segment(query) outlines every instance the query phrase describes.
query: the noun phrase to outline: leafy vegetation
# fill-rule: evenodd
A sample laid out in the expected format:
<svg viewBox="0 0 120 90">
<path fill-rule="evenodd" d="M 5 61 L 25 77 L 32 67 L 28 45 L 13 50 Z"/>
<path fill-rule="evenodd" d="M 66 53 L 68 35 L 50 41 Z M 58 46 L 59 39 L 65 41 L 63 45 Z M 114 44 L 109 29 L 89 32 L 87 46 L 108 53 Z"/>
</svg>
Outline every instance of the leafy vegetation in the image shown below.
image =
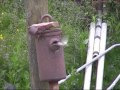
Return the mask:
<svg viewBox="0 0 120 90">
<path fill-rule="evenodd" d="M 1 34 L 0 43 L 0 88 L 2 88 L 8 83 L 12 84 L 16 86 L 16 88 L 18 88 L 25 89 L 23 88 L 29 89 L 29 71 L 27 55 L 27 50 L 26 37 L 27 39 L 26 35 L 25 18 L 23 18 L 24 16 L 23 12 L 22 3 L 18 0 L 13 0 L 7 1 L 9 0 L 5 0 L 1 3 L 0 4 L 0 36 Z M 17 2 L 18 1 L 20 2 Z"/>
<path fill-rule="evenodd" d="M 27 44 L 25 14 L 24 9 L 23 0 L 2 0 L 2 2 L 0 2 L 0 89 L 4 88 L 5 84 L 9 83 L 15 85 L 17 89 L 29 89 L 30 87 L 29 71 L 28 62 L 29 62 L 27 57 L 28 53 Z M 67 72 L 68 75 L 69 73 L 76 71 L 74 70 L 84 64 L 86 60 L 87 46 L 84 42 L 88 37 L 89 35 L 89 26 L 90 22 L 95 21 L 96 15 L 95 11 L 91 5 L 91 0 L 87 0 L 81 4 L 78 4 L 72 0 L 48 0 L 49 2 L 49 12 L 55 19 L 56 20 L 60 22 L 62 30 L 63 30 L 65 35 L 69 37 L 68 47 L 65 48 L 65 60 Z M 120 36 L 119 38 L 120 30 L 119 32 L 120 26 L 120 5 L 114 1 L 113 2 L 112 0 L 107 3 L 106 8 L 107 6 L 105 13 L 103 17 L 104 21 L 108 23 L 108 33 L 107 44 L 107 48 L 113 44 L 118 43 L 120 42 Z M 120 58 L 120 48 L 117 48 L 112 51 L 106 55 L 105 70 L 104 79 L 104 83 L 103 88 L 107 88 L 111 82 L 115 79 L 120 72 L 119 70 L 120 66 L 119 64 Z M 84 77 L 84 71 L 81 72 L 77 74 L 73 74 L 71 78 L 60 86 L 60 89 L 73 89 L 82 89 L 83 85 Z M 119 82 L 115 88 L 115 89 L 119 89 L 120 88 L 120 84 Z M 92 87 L 94 88 L 94 84 Z"/>
</svg>

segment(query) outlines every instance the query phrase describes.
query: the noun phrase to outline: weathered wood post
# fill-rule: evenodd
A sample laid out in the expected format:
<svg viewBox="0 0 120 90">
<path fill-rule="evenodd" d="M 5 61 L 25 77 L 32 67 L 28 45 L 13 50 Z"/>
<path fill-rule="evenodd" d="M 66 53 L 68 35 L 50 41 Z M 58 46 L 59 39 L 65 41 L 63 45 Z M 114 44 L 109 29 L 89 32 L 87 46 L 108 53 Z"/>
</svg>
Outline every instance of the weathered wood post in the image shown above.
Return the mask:
<svg viewBox="0 0 120 90">
<path fill-rule="evenodd" d="M 38 64 L 36 56 L 35 42 L 35 38 L 31 36 L 28 35 L 29 51 L 29 61 L 30 71 L 31 87 L 32 90 L 37 89 L 41 89 L 43 90 L 48 89 L 48 83 L 46 82 L 41 82 L 39 78 L 38 68 Z M 31 26 L 31 25 L 39 22 L 41 18 L 41 16 L 48 13 L 48 0 L 24 0 L 26 13 L 27 25 L 28 27 Z"/>
</svg>

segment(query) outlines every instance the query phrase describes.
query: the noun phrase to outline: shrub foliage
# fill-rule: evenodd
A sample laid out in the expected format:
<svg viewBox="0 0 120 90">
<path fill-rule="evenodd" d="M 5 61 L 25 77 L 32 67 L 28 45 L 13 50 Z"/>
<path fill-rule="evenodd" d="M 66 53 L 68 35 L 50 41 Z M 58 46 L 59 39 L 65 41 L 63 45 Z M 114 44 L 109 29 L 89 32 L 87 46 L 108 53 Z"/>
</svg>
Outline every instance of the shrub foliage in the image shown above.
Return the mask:
<svg viewBox="0 0 120 90">
<path fill-rule="evenodd" d="M 5 87 L 7 83 L 15 85 L 17 89 L 29 89 L 30 87 L 29 62 L 27 57 L 28 53 L 27 44 L 25 17 L 24 5 L 24 1 L 22 0 L 1 0 L 0 3 L 0 87 L 1 89 Z M 63 30 L 65 36 L 67 36 L 69 40 L 68 45 L 65 49 L 65 62 L 66 66 L 67 74 L 73 73 L 72 77 L 67 81 L 64 83 L 60 85 L 60 89 L 82 89 L 83 85 L 84 77 L 84 71 L 81 72 L 77 74 L 74 74 L 76 68 L 77 68 L 84 64 L 86 59 L 87 49 L 87 45 L 83 42 L 88 38 L 89 34 L 89 28 L 90 22 L 95 22 L 97 14 L 91 4 L 91 0 L 81 0 L 81 2 L 76 2 L 80 0 L 48 0 L 49 2 L 49 12 L 54 18 L 54 20 L 59 21 L 61 25 L 61 29 Z M 109 1 L 106 5 L 106 7 L 103 16 L 104 21 L 108 23 L 107 47 L 111 46 L 112 44 L 119 43 L 120 39 L 119 37 L 120 31 L 119 32 L 120 26 L 120 4 L 114 0 L 109 0 Z M 104 79 L 104 83 L 103 87 L 106 89 L 119 73 L 120 64 L 119 66 L 120 57 L 119 54 L 120 52 L 119 47 L 106 55 L 105 70 Z M 120 84 L 116 84 L 118 85 L 114 89 L 118 89 L 120 88 Z M 91 86 L 94 88 L 95 86 L 96 85 Z"/>
</svg>

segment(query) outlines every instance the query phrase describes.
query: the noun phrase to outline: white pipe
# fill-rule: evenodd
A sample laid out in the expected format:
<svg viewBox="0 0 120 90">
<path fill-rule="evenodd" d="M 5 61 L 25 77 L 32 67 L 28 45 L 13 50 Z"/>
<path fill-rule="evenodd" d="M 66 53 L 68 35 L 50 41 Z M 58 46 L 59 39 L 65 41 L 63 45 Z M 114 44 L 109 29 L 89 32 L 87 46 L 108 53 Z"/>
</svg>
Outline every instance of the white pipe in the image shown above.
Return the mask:
<svg viewBox="0 0 120 90">
<path fill-rule="evenodd" d="M 80 68 L 76 69 L 76 73 L 78 73 L 79 72 L 92 63 L 96 61 L 103 56 L 114 48 L 120 46 L 120 44 L 117 44 L 113 45 L 106 50 L 104 50 L 106 51 L 96 57 L 91 61 L 81 66 Z M 64 82 L 71 77 L 71 74 L 68 75 L 68 77 L 67 75 L 65 79 L 61 79 L 64 80 Z M 57 83 L 62 84 L 60 83 L 61 81 L 61 80 Z M 63 82 L 62 81 L 62 83 L 63 83 Z"/>
<path fill-rule="evenodd" d="M 107 53 L 114 48 L 120 46 L 120 44 L 116 44 L 114 45 L 113 45 L 106 50 L 104 50 L 106 51 L 96 57 L 91 61 L 83 65 L 75 71 L 77 72 L 77 73 L 84 69 L 85 67 L 96 61 L 98 61 L 96 60 L 100 58 Z"/>
<path fill-rule="evenodd" d="M 93 58 L 93 50 L 94 42 L 95 28 L 95 23 L 92 22 L 90 25 L 90 33 L 89 37 L 88 50 L 87 56 L 86 63 L 90 62 Z M 91 78 L 92 72 L 92 64 L 90 65 L 87 67 L 86 66 L 85 73 L 84 85 L 83 89 L 84 87 L 84 90 L 86 89 L 90 89 Z"/>
<path fill-rule="evenodd" d="M 104 66 L 104 60 L 105 56 L 102 56 L 98 61 L 97 75 L 96 84 L 96 90 L 102 90 L 103 80 Z M 106 23 L 102 23 L 102 27 L 101 36 L 100 49 L 100 54 L 104 52 L 106 47 L 106 40 L 107 28 L 107 24 Z"/>
<path fill-rule="evenodd" d="M 94 49 L 93 55 L 91 56 L 96 57 L 98 54 L 99 56 L 100 44 L 100 39 L 99 38 L 95 38 Z"/>
<path fill-rule="evenodd" d="M 112 84 L 106 89 L 108 90 L 112 90 L 117 83 L 120 79 L 120 74 L 119 74 Z"/>
<path fill-rule="evenodd" d="M 71 75 L 70 73 L 66 78 L 59 81 L 58 84 L 62 84 L 63 83 L 72 76 Z"/>
<path fill-rule="evenodd" d="M 100 49 L 100 45 L 101 33 L 101 18 L 100 20 L 98 17 L 97 22 L 95 33 L 95 37 L 94 46 L 93 57 L 97 57 L 95 56 L 99 55 Z"/>
</svg>

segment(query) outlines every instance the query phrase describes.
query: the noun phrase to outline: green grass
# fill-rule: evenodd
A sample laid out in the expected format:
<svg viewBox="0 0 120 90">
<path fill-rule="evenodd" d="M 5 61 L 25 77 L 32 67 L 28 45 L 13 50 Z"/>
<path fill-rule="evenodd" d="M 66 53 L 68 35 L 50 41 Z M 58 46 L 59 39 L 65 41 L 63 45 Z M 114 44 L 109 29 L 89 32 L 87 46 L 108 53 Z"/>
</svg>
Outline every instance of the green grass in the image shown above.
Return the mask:
<svg viewBox="0 0 120 90">
<path fill-rule="evenodd" d="M 14 6 L 12 2 L 11 4 L 9 1 L 5 3 L 4 4 L 6 5 L 1 4 L 0 19 L 0 34 L 4 38 L 0 39 L 0 88 L 2 88 L 4 87 L 6 83 L 10 83 L 16 86 L 16 88 L 27 89 L 31 88 L 30 87 L 29 82 L 30 82 L 29 77 L 29 68 L 27 54 L 28 52 L 27 47 L 27 43 L 26 38 L 27 40 L 26 33 L 26 29 L 25 25 L 26 25 L 25 19 L 18 16 L 17 13 L 19 12 L 12 12 L 11 14 L 11 9 L 13 8 L 15 10 L 12 6 Z M 8 4 L 9 2 L 10 4 Z"/>
<path fill-rule="evenodd" d="M 23 1 L 21 0 L 8 0 L 10 1 L 4 0 L 4 3 L 0 3 L 0 89 L 2 89 L 6 83 L 10 83 L 15 85 L 17 89 L 29 89 L 30 87 L 29 63 L 28 58 L 28 51 L 26 25 L 25 18 L 25 14 L 23 6 Z M 55 20 L 60 22 L 62 31 L 63 29 L 64 35 L 68 36 L 69 40 L 68 45 L 65 49 L 65 62 L 66 66 L 67 74 L 74 73 L 76 68 L 77 68 L 84 64 L 86 60 L 87 49 L 87 45 L 84 44 L 84 41 L 88 38 L 89 34 L 89 25 L 91 21 L 95 21 L 95 17 L 96 17 L 94 10 L 91 5 L 90 0 L 86 1 L 83 6 L 78 5 L 71 0 L 49 0 L 49 12 L 55 19 Z M 107 48 L 113 44 L 120 42 L 120 38 L 119 37 L 120 33 L 119 28 L 120 30 L 120 17 L 118 13 L 117 15 L 117 9 L 120 13 L 119 9 L 120 7 L 118 4 L 112 2 L 107 4 L 108 8 L 106 9 L 109 10 L 105 16 L 104 15 L 104 19 L 108 24 L 108 33 L 107 44 Z M 120 54 L 120 49 L 116 49 L 106 55 L 105 67 L 104 82 L 103 88 L 107 88 L 110 84 L 117 76 L 120 72 L 119 69 L 120 67 L 119 62 L 120 57 L 119 52 Z M 73 90 L 82 89 L 83 85 L 84 75 L 84 71 L 81 72 L 77 74 L 73 74 L 71 78 L 67 81 L 64 83 L 60 85 L 60 89 Z M 120 83 L 118 83 L 115 88 L 115 89 L 119 89 L 120 87 Z M 111 13 L 111 9 L 112 11 L 114 13 Z"/>
</svg>

